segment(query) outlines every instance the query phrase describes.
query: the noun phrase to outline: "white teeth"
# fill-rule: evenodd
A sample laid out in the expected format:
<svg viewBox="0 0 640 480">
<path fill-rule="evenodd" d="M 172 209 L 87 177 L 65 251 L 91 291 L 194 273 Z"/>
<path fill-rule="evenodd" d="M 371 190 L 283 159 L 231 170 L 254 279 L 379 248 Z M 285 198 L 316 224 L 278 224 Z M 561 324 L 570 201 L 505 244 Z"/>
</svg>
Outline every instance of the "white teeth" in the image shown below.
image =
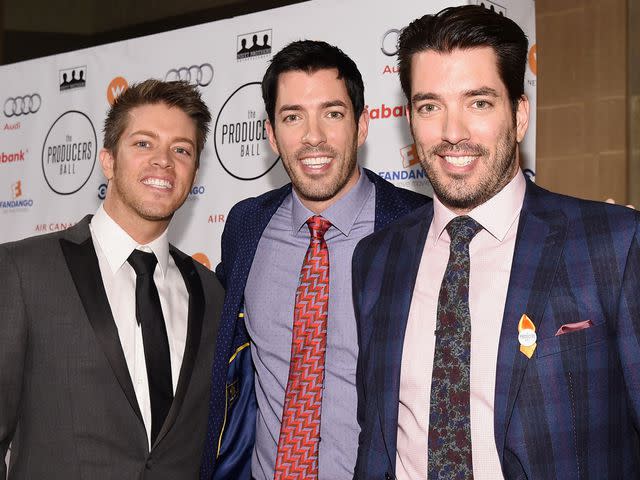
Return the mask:
<svg viewBox="0 0 640 480">
<path fill-rule="evenodd" d="M 473 156 L 443 156 L 446 162 L 458 167 L 463 167 L 468 165 L 477 157 Z"/>
<path fill-rule="evenodd" d="M 313 157 L 311 158 L 304 158 L 300 161 L 306 166 L 312 168 L 317 168 L 317 169 L 321 168 L 332 161 L 330 157 Z"/>
<path fill-rule="evenodd" d="M 160 179 L 156 178 L 147 178 L 143 180 L 143 184 L 160 188 L 164 188 L 168 189 L 172 188 L 172 183 L 167 180 Z"/>
</svg>

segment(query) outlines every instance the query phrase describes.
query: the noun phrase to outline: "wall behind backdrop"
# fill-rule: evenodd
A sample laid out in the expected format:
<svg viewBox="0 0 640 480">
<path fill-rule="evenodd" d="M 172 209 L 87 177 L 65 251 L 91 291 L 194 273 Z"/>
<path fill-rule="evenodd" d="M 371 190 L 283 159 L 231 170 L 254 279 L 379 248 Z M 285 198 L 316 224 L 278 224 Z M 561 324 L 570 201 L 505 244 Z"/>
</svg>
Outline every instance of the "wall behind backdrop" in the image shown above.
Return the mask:
<svg viewBox="0 0 640 480">
<path fill-rule="evenodd" d="M 198 85 L 213 115 L 212 130 L 201 158 L 199 175 L 187 202 L 173 219 L 170 236 L 174 244 L 212 267 L 220 257 L 219 242 L 227 213 L 238 200 L 278 187 L 289 181 L 279 160 L 269 147 L 264 125 L 266 119 L 259 83 L 273 53 L 291 41 L 308 38 L 327 41 L 340 47 L 357 62 L 365 81 L 365 96 L 371 119 L 368 141 L 359 151 L 360 163 L 399 186 L 427 193 L 431 190 L 418 162 L 404 115 L 405 103 L 396 73 L 396 43 L 401 28 L 417 17 L 454 4 L 483 4 L 520 23 L 530 41 L 530 56 L 525 81 L 532 114 L 529 131 L 522 145 L 525 173 L 535 176 L 536 49 L 534 0 L 481 1 L 405 0 L 400 10 L 381 0 L 317 0 L 154 35 L 0 67 L 0 98 L 3 108 L 0 118 L 0 243 L 66 228 L 97 208 L 107 189 L 97 156 L 102 144 L 102 125 L 111 101 L 130 84 L 149 78 L 170 80 L 182 77 Z"/>
</svg>

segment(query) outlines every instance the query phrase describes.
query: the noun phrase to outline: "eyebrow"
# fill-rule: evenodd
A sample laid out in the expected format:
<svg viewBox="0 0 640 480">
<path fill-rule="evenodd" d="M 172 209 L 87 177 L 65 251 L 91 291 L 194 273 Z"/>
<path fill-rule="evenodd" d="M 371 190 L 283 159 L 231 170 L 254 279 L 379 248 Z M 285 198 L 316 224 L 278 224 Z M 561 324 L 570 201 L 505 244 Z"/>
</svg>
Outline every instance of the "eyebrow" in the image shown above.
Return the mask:
<svg viewBox="0 0 640 480">
<path fill-rule="evenodd" d="M 320 104 L 320 108 L 323 109 L 334 107 L 339 107 L 348 108 L 348 105 L 344 101 L 336 99 L 336 100 L 325 101 Z M 280 107 L 278 111 L 280 113 L 287 111 L 299 111 L 304 110 L 302 106 L 298 104 L 285 104 Z"/>
<path fill-rule="evenodd" d="M 132 137 L 136 135 L 141 135 L 151 137 L 157 140 L 158 135 L 152 131 L 142 130 L 138 130 L 131 133 L 128 137 Z M 172 143 L 175 142 L 184 142 L 189 144 L 195 148 L 195 144 L 194 141 L 187 137 L 176 137 L 172 139 Z"/>
<path fill-rule="evenodd" d="M 487 96 L 497 98 L 501 95 L 494 89 L 490 87 L 479 87 L 481 88 L 475 89 L 466 90 L 462 92 L 462 96 L 469 98 L 473 97 L 482 96 Z M 442 101 L 442 96 L 435 93 L 428 92 L 424 93 L 417 93 L 412 96 L 411 103 L 413 104 L 420 101 L 431 100 Z"/>
</svg>

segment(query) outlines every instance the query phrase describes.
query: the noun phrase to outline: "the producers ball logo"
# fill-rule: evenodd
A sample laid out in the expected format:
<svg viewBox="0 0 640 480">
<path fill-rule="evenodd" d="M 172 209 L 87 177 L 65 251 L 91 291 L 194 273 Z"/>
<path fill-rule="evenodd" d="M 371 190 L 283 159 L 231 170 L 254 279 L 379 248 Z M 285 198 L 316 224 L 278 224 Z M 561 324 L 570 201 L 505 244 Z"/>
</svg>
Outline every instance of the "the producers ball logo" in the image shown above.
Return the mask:
<svg viewBox="0 0 640 480">
<path fill-rule="evenodd" d="M 42 152 L 42 168 L 45 179 L 51 190 L 60 195 L 67 195 L 75 193 L 86 184 L 92 173 L 95 165 L 97 149 L 97 139 L 95 129 L 89 117 L 81 112 L 73 110 L 64 113 L 53 123 L 44 141 Z"/>
<path fill-rule="evenodd" d="M 252 82 L 241 86 L 230 95 L 223 105 L 217 117 L 214 129 L 214 145 L 217 157 L 224 170 L 235 178 L 242 180 L 254 180 L 266 174 L 275 166 L 279 159 L 270 148 L 266 128 L 266 113 L 262 105 L 260 82 Z"/>
</svg>

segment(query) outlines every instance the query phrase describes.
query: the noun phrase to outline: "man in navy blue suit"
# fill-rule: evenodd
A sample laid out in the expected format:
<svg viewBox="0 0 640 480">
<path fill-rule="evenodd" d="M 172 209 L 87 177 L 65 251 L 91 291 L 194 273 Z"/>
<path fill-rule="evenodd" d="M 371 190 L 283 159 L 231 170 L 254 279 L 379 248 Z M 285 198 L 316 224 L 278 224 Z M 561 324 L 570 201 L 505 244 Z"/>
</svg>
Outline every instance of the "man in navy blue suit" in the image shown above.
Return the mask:
<svg viewBox="0 0 640 480">
<path fill-rule="evenodd" d="M 215 271 L 227 290 L 213 371 L 209 426 L 201 473 L 201 479 L 289 478 L 285 472 L 304 467 L 292 464 L 287 458 L 298 458 L 297 446 L 292 446 L 282 420 L 294 385 L 293 351 L 300 342 L 293 329 L 300 303 L 297 292 L 304 272 L 300 270 L 310 243 L 311 218 L 328 226 L 322 241 L 328 264 L 328 292 L 321 335 L 309 335 L 312 343 L 323 338 L 321 380 L 313 385 L 321 391 L 321 401 L 313 404 L 315 433 L 299 439 L 299 444 L 312 445 L 303 455 L 308 463 L 295 478 L 351 478 L 355 464 L 358 434 L 355 377 L 357 341 L 351 291 L 351 258 L 358 241 L 429 201 L 424 196 L 395 187 L 357 164 L 357 149 L 367 139 L 368 113 L 364 107 L 364 84 L 355 63 L 336 47 L 317 41 L 297 41 L 276 53 L 263 79 L 262 88 L 268 119 L 267 130 L 272 148 L 281 157 L 292 184 L 239 203 L 229 213 L 222 238 L 222 261 Z M 287 423 L 310 416 L 307 409 L 300 409 Z"/>
<path fill-rule="evenodd" d="M 360 433 L 356 479 L 532 479 L 637 478 L 640 471 L 638 440 L 640 408 L 640 214 L 627 208 L 577 199 L 548 192 L 526 179 L 519 167 L 519 145 L 528 127 L 529 103 L 523 92 L 528 40 L 514 21 L 477 6 L 454 7 L 413 21 L 402 33 L 399 44 L 400 79 L 409 104 L 408 118 L 420 160 L 434 188 L 434 201 L 360 242 L 353 256 L 353 290 L 360 349 L 357 378 Z"/>
</svg>

